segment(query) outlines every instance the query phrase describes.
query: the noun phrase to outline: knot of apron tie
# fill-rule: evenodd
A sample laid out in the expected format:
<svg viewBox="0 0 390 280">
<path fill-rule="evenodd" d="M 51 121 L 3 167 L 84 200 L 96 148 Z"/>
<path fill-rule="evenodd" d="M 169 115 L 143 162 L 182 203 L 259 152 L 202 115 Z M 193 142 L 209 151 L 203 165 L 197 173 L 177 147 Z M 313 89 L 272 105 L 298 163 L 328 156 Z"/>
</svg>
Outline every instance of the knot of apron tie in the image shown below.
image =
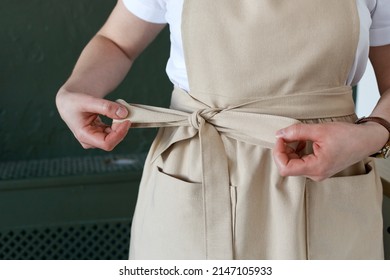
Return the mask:
<svg viewBox="0 0 390 280">
<path fill-rule="evenodd" d="M 324 111 L 336 116 L 354 114 L 354 108 L 350 87 L 342 87 L 319 93 L 315 92 L 301 96 L 297 95 L 280 98 L 249 101 L 238 106 L 227 108 L 213 108 L 198 100 L 182 90 L 177 88 L 173 91 L 171 106 L 176 109 L 161 108 L 143 105 L 129 104 L 122 100 L 117 101 L 129 109 L 129 118 L 133 127 L 176 127 L 175 131 L 171 129 L 160 138 L 160 145 L 154 152 L 153 161 L 175 143 L 198 136 L 200 141 L 202 176 L 203 204 L 205 236 L 205 250 L 207 259 L 233 259 L 233 242 L 230 189 L 230 181 L 227 157 L 221 134 L 242 141 L 267 148 L 272 148 L 275 142 L 275 132 L 280 129 L 299 122 L 296 118 L 315 118 Z M 321 108 L 322 104 L 335 104 L 334 108 Z M 334 103 L 325 102 L 321 104 L 321 99 L 330 99 L 334 100 Z M 295 102 L 298 106 L 292 106 Z M 125 120 L 113 120 L 119 122 Z M 330 117 L 328 114 L 323 117 Z"/>
<path fill-rule="evenodd" d="M 204 123 L 211 119 L 223 109 L 213 108 L 208 108 L 206 109 L 202 109 L 195 111 L 191 114 L 189 115 L 188 120 L 189 124 L 194 128 L 198 130 L 199 130 L 202 125 L 204 125 Z"/>
</svg>

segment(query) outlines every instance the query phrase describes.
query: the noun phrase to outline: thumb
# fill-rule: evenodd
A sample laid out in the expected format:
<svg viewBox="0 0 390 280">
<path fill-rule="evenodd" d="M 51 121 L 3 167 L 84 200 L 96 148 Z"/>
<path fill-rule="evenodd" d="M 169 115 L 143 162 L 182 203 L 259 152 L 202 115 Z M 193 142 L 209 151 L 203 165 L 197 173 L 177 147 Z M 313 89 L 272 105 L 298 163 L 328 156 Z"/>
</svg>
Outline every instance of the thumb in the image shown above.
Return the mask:
<svg viewBox="0 0 390 280">
<path fill-rule="evenodd" d="M 282 129 L 277 131 L 276 133 L 276 137 L 279 138 L 283 138 L 286 142 L 303 141 L 315 141 L 319 138 L 319 133 L 316 125 L 298 123 Z"/>
<path fill-rule="evenodd" d="M 103 115 L 112 119 L 123 119 L 127 117 L 129 113 L 125 106 L 115 102 L 99 98 L 92 97 L 88 97 L 82 105 L 81 104 L 83 111 Z"/>
</svg>

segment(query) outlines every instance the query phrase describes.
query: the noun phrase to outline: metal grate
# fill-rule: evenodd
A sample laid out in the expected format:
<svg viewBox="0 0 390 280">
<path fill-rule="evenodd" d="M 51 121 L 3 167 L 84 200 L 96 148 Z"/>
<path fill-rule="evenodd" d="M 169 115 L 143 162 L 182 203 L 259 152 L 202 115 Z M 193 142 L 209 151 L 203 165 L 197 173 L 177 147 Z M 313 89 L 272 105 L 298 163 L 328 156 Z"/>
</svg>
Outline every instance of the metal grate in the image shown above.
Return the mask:
<svg viewBox="0 0 390 280">
<path fill-rule="evenodd" d="M 0 232 L 0 259 L 5 260 L 107 260 L 111 259 L 118 260 L 123 260 L 128 258 L 128 254 L 130 230 L 130 221 L 126 220 L 114 221 L 77 225 L 57 226 L 26 229 L 12 230 Z"/>
<path fill-rule="evenodd" d="M 101 174 L 120 171 L 125 171 L 142 170 L 146 155 L 147 154 L 127 154 L 125 155 L 90 156 L 88 157 L 71 157 L 51 159 L 46 159 L 22 161 L 16 161 L 0 162 L 0 180 L 15 180 L 35 178 L 41 178 L 76 175 L 86 175 Z"/>
</svg>

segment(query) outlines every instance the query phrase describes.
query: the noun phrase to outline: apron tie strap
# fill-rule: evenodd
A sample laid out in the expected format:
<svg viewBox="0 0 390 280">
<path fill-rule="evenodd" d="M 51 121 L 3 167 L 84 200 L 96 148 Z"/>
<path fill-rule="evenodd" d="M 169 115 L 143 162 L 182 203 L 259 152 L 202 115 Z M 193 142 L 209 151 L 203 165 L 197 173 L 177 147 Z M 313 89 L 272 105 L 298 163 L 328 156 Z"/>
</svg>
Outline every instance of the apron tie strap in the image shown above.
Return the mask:
<svg viewBox="0 0 390 280">
<path fill-rule="evenodd" d="M 233 259 L 233 233 L 229 175 L 227 157 L 222 140 L 218 131 L 211 122 L 214 116 L 220 112 L 220 109 L 210 108 L 200 109 L 190 113 L 179 112 L 167 109 L 141 105 L 131 105 L 122 100 L 116 101 L 126 106 L 130 113 L 129 117 L 136 127 L 141 127 L 140 123 L 143 123 L 142 127 L 156 127 L 179 126 L 179 135 L 183 133 L 179 140 L 189 139 L 196 135 L 196 132 L 188 134 L 188 130 L 180 130 L 180 128 L 187 127 L 191 127 L 199 134 L 201 155 L 202 181 L 203 208 L 205 236 L 205 245 L 206 259 Z M 166 142 L 167 146 L 162 146 L 167 148 L 176 141 L 172 138 L 171 141 Z M 165 148 L 156 153 L 156 157 L 165 151 Z M 164 123 L 159 121 L 164 119 Z M 142 121 L 138 120 L 140 117 Z"/>
</svg>

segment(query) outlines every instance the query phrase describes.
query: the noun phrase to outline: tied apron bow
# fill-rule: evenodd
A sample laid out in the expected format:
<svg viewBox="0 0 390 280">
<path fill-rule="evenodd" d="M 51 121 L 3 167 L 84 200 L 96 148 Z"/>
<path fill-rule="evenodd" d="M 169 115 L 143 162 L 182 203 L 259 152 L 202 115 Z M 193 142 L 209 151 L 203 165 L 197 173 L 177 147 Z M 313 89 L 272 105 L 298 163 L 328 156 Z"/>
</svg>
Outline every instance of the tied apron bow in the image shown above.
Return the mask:
<svg viewBox="0 0 390 280">
<path fill-rule="evenodd" d="M 205 234 L 205 250 L 207 259 L 233 259 L 233 232 L 228 161 L 221 135 L 270 149 L 275 145 L 275 131 L 300 122 L 298 119 L 311 119 L 319 117 L 335 117 L 354 113 L 354 107 L 350 87 L 346 86 L 318 92 L 313 92 L 289 96 L 251 100 L 238 105 L 225 108 L 214 108 L 196 99 L 186 92 L 176 87 L 172 95 L 171 109 L 135 104 L 129 104 L 123 100 L 116 101 L 128 108 L 129 115 L 126 119 L 113 121 L 118 123 L 129 119 L 134 127 L 144 128 L 151 127 L 177 127 L 174 133 L 164 134 L 159 145 L 152 158 L 153 161 L 172 145 L 177 142 L 199 136 L 201 152 L 203 207 Z M 328 100 L 332 100 L 333 108 L 322 108 L 321 104 L 330 104 Z M 302 177 L 302 185 L 306 179 Z"/>
</svg>

